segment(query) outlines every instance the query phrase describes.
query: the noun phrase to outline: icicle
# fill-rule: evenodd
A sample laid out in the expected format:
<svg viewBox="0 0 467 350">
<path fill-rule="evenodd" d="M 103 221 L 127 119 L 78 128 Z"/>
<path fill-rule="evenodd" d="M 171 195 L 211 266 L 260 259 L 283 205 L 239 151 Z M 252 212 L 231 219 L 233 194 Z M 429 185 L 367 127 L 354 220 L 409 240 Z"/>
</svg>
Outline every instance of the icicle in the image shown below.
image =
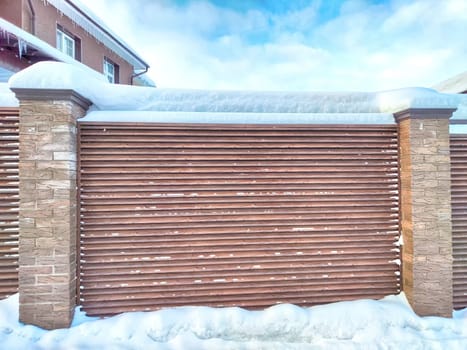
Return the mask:
<svg viewBox="0 0 467 350">
<path fill-rule="evenodd" d="M 91 18 L 96 22 L 97 26 L 91 22 L 73 7 L 69 5 L 67 1 L 61 0 L 43 0 L 57 9 L 61 15 L 69 17 L 74 25 L 79 26 L 88 34 L 94 37 L 99 42 L 121 57 L 134 65 L 139 65 L 141 62 L 136 62 L 133 56 L 128 54 L 126 50 L 122 48 L 110 37 L 102 31 L 99 27 L 107 28 L 106 24 L 98 18 L 91 15 Z M 73 1 L 74 4 L 80 7 L 86 7 L 78 1 Z M 120 42 L 126 46 L 123 41 L 114 34 Z"/>
<path fill-rule="evenodd" d="M 27 43 L 21 39 L 19 37 L 18 39 L 18 48 L 19 58 L 21 59 L 23 55 L 23 54 L 27 52 Z"/>
<path fill-rule="evenodd" d="M 22 56 L 22 39 L 18 38 L 18 49 L 19 57 L 21 60 Z"/>
</svg>

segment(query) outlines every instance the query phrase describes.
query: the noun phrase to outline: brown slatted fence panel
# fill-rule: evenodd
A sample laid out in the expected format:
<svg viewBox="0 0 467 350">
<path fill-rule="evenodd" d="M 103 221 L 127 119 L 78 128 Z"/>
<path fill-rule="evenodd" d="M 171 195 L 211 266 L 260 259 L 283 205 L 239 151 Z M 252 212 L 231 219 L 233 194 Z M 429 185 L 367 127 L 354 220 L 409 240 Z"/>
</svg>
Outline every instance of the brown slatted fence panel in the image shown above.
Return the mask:
<svg viewBox="0 0 467 350">
<path fill-rule="evenodd" d="M 81 304 L 89 315 L 106 315 L 133 310 L 153 310 L 161 307 L 184 305 L 236 306 L 260 308 L 279 303 L 310 305 L 360 298 L 377 298 L 399 291 L 399 266 L 393 262 L 400 257 L 395 243 L 398 239 L 398 176 L 397 135 L 396 126 L 303 126 L 121 124 L 80 123 L 81 265 Z"/>
<path fill-rule="evenodd" d="M 18 168 L 19 140 L 19 133 L 18 129 L 19 117 L 18 109 L 10 108 L 0 108 L 0 299 L 4 298 L 17 292 L 18 286 L 18 237 L 19 233 L 18 224 L 19 190 Z"/>
<path fill-rule="evenodd" d="M 453 262 L 453 298 L 454 308 L 458 309 L 467 307 L 467 135 L 451 135 L 451 185 L 452 207 L 452 216 Z"/>
</svg>

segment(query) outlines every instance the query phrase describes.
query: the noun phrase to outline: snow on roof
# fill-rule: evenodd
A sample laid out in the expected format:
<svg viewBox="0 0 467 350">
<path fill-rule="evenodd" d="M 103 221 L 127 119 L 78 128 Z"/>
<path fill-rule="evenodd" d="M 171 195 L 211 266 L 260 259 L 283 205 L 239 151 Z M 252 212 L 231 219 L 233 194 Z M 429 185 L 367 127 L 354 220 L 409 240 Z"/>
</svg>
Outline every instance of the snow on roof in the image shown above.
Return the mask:
<svg viewBox="0 0 467 350">
<path fill-rule="evenodd" d="M 15 95 L 9 88 L 7 83 L 0 83 L 0 108 L 3 107 L 17 107 L 19 106 L 19 102 L 15 96 Z"/>
<path fill-rule="evenodd" d="M 261 114 L 268 113 L 273 121 L 275 114 L 292 114 L 299 119 L 299 114 L 316 114 L 317 121 L 332 114 L 345 114 L 356 119 L 358 113 L 367 118 L 372 114 L 375 119 L 377 115 L 383 118 L 389 114 L 410 108 L 435 109 L 458 109 L 455 117 L 467 119 L 467 95 L 443 94 L 427 88 L 409 88 L 379 92 L 272 92 L 160 89 L 110 84 L 87 74 L 73 65 L 57 62 L 40 62 L 14 75 L 9 81 L 12 88 L 67 89 L 73 90 L 94 103 L 90 111 L 138 111 L 153 112 L 154 118 L 162 117 L 162 113 L 169 113 L 173 116 L 191 118 L 190 113 L 207 113 L 228 114 L 233 117 L 235 113 L 249 114 L 251 124 Z M 148 113 L 139 116 L 147 121 Z M 136 118 L 137 114 L 133 113 L 127 118 Z"/>
<path fill-rule="evenodd" d="M 149 66 L 129 45 L 114 32 L 98 17 L 93 14 L 91 10 L 78 0 L 47 0 L 47 2 L 51 4 L 90 34 L 132 65 L 135 70 L 144 70 L 149 67 Z"/>
<path fill-rule="evenodd" d="M 143 74 L 141 75 L 135 76 L 133 81 L 134 85 L 141 86 L 156 87 L 156 84 L 153 79 L 151 79 L 147 74 Z"/>
<path fill-rule="evenodd" d="M 467 71 L 465 72 L 457 75 L 439 83 L 432 87 L 438 91 L 446 93 L 462 93 L 467 92 Z"/>
<path fill-rule="evenodd" d="M 82 70 L 88 76 L 98 80 L 105 81 L 107 80 L 102 74 L 96 71 L 58 50 L 42 40 L 7 21 L 1 18 L 0 19 L 0 34 L 3 30 L 7 35 L 11 34 L 18 38 L 19 44 L 19 50 L 26 45 L 31 46 L 48 56 L 59 61 L 73 65 Z"/>
</svg>

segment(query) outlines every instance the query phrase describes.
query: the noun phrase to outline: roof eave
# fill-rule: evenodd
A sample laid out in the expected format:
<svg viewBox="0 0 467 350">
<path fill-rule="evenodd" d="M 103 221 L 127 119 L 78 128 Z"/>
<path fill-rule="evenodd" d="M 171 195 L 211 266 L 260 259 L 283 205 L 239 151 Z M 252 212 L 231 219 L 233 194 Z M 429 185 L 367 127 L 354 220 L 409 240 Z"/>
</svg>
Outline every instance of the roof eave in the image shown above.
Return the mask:
<svg viewBox="0 0 467 350">
<path fill-rule="evenodd" d="M 94 20 L 87 14 L 78 6 L 70 0 L 65 0 L 66 2 L 82 15 L 90 22 L 97 27 L 103 32 L 107 35 L 116 43 L 134 58 L 141 63 L 142 67 L 138 67 L 134 66 L 134 69 L 147 69 L 151 66 L 146 62 L 138 55 L 124 43 L 117 38 L 109 31 Z"/>
</svg>

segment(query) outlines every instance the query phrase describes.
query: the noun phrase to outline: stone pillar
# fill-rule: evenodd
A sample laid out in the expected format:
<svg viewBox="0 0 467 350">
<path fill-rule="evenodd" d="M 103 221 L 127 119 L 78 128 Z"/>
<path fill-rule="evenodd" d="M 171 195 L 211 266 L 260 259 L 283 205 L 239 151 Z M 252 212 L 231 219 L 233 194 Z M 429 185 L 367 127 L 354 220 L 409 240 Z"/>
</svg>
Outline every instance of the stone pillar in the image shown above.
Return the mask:
<svg viewBox="0 0 467 350">
<path fill-rule="evenodd" d="M 76 304 L 77 225 L 77 118 L 82 117 L 91 103 L 71 90 L 49 90 L 13 89 L 20 102 L 19 165 L 20 188 L 19 223 L 19 281 L 20 321 L 48 329 L 68 327 L 72 319 Z"/>
<path fill-rule="evenodd" d="M 452 115 L 454 109 L 409 109 L 394 114 L 398 124 L 399 132 L 401 203 L 401 227 L 403 240 L 402 255 L 402 278 L 403 290 L 416 313 L 422 316 L 431 315 L 452 317 L 452 250 L 450 176 L 449 119 Z"/>
</svg>

